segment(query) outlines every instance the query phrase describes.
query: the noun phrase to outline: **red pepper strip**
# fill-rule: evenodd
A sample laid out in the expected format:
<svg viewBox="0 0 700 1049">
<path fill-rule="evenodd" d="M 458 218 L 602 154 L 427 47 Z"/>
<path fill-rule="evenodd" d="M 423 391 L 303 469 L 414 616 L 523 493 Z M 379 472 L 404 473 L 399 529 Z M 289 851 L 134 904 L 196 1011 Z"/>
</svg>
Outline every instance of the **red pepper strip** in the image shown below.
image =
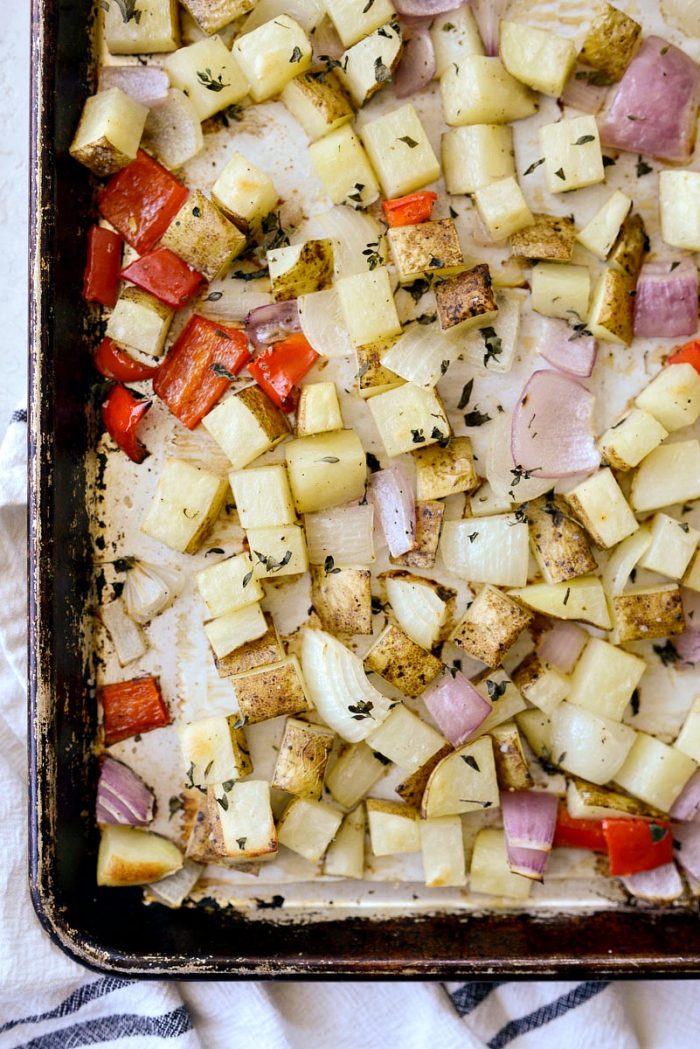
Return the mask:
<svg viewBox="0 0 700 1049">
<path fill-rule="evenodd" d="M 608 851 L 609 871 L 611 875 L 622 876 L 653 869 L 671 862 L 673 849 L 673 842 L 670 823 L 636 818 L 628 819 L 603 819 L 602 824 Z"/>
<path fill-rule="evenodd" d="M 669 356 L 666 364 L 675 364 L 688 363 L 692 365 L 699 374 L 700 372 L 700 340 L 695 340 L 686 344 Z"/>
<path fill-rule="evenodd" d="M 119 274 L 122 256 L 122 238 L 112 230 L 93 225 L 88 234 L 88 243 L 87 260 L 84 274 L 83 297 L 90 302 L 96 302 L 110 308 L 116 306 L 119 290 Z"/>
<path fill-rule="evenodd" d="M 140 254 L 150 251 L 160 239 L 189 195 L 189 190 L 164 167 L 146 153 L 140 150 L 134 160 L 111 178 L 99 195 L 98 201 L 100 212 L 123 237 Z"/>
<path fill-rule="evenodd" d="M 139 422 L 151 406 L 152 400 L 138 397 L 123 385 L 116 385 L 112 389 L 102 407 L 102 416 L 105 427 L 118 446 L 133 461 L 140 464 L 148 454 L 146 447 L 138 440 L 136 433 Z"/>
<path fill-rule="evenodd" d="M 431 191 L 421 191 L 399 198 L 391 199 L 383 202 L 382 206 L 388 223 L 390 227 L 395 227 L 416 224 L 430 219 L 434 204 L 437 199 L 437 194 Z"/>
<path fill-rule="evenodd" d="M 101 342 L 95 352 L 93 359 L 94 366 L 100 374 L 106 378 L 121 382 L 141 381 L 154 377 L 159 367 L 145 365 L 134 359 L 124 350 L 119 347 L 112 339 L 105 337 Z"/>
<path fill-rule="evenodd" d="M 553 845 L 557 847 L 565 847 L 584 848 L 602 852 L 606 852 L 606 842 L 603 827 L 602 820 L 590 818 L 574 818 L 570 816 L 566 805 L 560 805 L 558 812 L 555 834 Z"/>
<path fill-rule="evenodd" d="M 298 401 L 298 392 L 294 388 L 308 372 L 319 356 L 301 333 L 295 333 L 258 354 L 254 361 L 248 365 L 248 370 L 257 383 L 276 405 L 286 412 L 294 410 Z"/>
<path fill-rule="evenodd" d="M 171 412 L 188 428 L 194 429 L 227 390 L 233 378 L 251 358 L 247 336 L 243 331 L 220 324 L 198 315 L 193 315 L 167 355 L 154 380 L 153 390 L 165 403 Z"/>
<path fill-rule="evenodd" d="M 201 274 L 193 270 L 181 259 L 167 248 L 161 247 L 135 260 L 121 272 L 121 277 L 153 295 L 169 306 L 176 309 L 182 307 L 194 294 L 204 279 Z"/>
<path fill-rule="evenodd" d="M 99 693 L 103 709 L 105 738 L 105 746 L 110 746 L 131 736 L 170 724 L 170 714 L 162 695 L 158 678 L 153 676 L 133 679 L 103 686 Z"/>
</svg>

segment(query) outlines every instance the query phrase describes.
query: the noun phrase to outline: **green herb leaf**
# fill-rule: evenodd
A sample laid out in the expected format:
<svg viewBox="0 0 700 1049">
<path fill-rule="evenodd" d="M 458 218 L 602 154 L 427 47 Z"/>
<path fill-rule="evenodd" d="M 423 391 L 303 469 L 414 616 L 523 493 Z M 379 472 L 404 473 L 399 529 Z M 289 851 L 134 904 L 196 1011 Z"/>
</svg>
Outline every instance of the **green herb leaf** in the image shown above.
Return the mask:
<svg viewBox="0 0 700 1049">
<path fill-rule="evenodd" d="M 123 22 L 127 23 L 133 19 L 136 24 L 139 25 L 143 12 L 136 7 L 136 0 L 114 0 L 118 7 L 122 16 Z"/>
<path fill-rule="evenodd" d="M 463 387 L 457 407 L 458 410 L 463 410 L 469 402 L 473 391 L 474 379 L 472 378 Z"/>
<path fill-rule="evenodd" d="M 526 176 L 532 173 L 541 165 L 545 163 L 545 158 L 543 157 L 535 161 L 523 172 L 523 176 Z"/>
<path fill-rule="evenodd" d="M 415 140 L 407 135 L 405 136 L 401 136 L 398 140 L 404 142 L 410 149 L 415 148 L 420 144 Z"/>
<path fill-rule="evenodd" d="M 247 837 L 241 837 L 236 839 L 236 844 L 240 850 L 244 850 L 247 842 Z"/>
<path fill-rule="evenodd" d="M 574 145 L 579 146 L 591 142 L 595 140 L 595 136 L 591 135 L 584 135 L 577 139 Z"/>
<path fill-rule="evenodd" d="M 380 462 L 374 454 L 370 452 L 366 452 L 366 460 L 368 469 L 373 473 L 381 469 Z"/>
<path fill-rule="evenodd" d="M 653 645 L 653 650 L 659 657 L 664 666 L 668 666 L 676 663 L 679 657 L 676 649 L 672 642 L 669 640 L 663 645 Z"/>
<path fill-rule="evenodd" d="M 207 778 L 212 769 L 214 765 L 214 760 L 212 759 L 207 765 L 204 771 L 204 777 Z"/>
<path fill-rule="evenodd" d="M 223 292 L 217 291 L 213 291 L 208 294 L 205 301 L 215 302 L 220 300 L 223 296 Z"/>
<path fill-rule="evenodd" d="M 639 155 L 638 160 L 636 167 L 636 174 L 638 178 L 643 176 L 649 173 L 653 172 L 653 168 L 644 161 L 642 159 L 641 155 Z"/>
<path fill-rule="evenodd" d="M 373 704 L 371 701 L 362 700 L 358 700 L 357 704 L 349 705 L 348 710 L 352 715 L 354 720 L 363 720 L 367 718 L 373 718 L 372 712 Z"/>
<path fill-rule="evenodd" d="M 668 828 L 654 822 L 650 822 L 649 827 L 652 843 L 656 844 L 663 840 L 668 835 Z"/>
<path fill-rule="evenodd" d="M 226 811 L 228 810 L 229 806 L 228 798 L 226 794 L 224 794 L 220 797 L 217 797 L 216 800 L 223 810 Z"/>
<path fill-rule="evenodd" d="M 232 86 L 228 83 L 224 83 L 221 74 L 216 78 L 214 78 L 211 70 L 208 66 L 204 71 L 197 71 L 196 75 L 200 84 L 209 90 L 217 93 L 222 91 L 226 87 Z"/>
<path fill-rule="evenodd" d="M 413 443 L 420 443 L 425 442 L 426 439 L 422 429 L 412 429 L 411 431 Z"/>
<path fill-rule="evenodd" d="M 562 180 L 566 180 L 566 177 L 562 167 L 561 168 L 556 171 L 555 170 L 555 175 Z"/>
<path fill-rule="evenodd" d="M 494 702 L 503 696 L 507 688 L 507 681 L 497 682 L 487 678 L 486 685 L 489 698 Z"/>
<path fill-rule="evenodd" d="M 297 63 L 301 61 L 303 56 L 301 50 L 299 46 L 295 46 L 293 50 L 292 54 L 289 60 L 290 64 Z"/>
<path fill-rule="evenodd" d="M 242 584 L 242 589 L 248 586 L 252 578 L 253 574 L 252 569 L 243 577 Z"/>
<path fill-rule="evenodd" d="M 479 533 L 480 532 L 476 531 L 472 533 L 468 535 L 468 536 L 470 543 L 473 543 L 476 539 L 478 537 Z"/>
<path fill-rule="evenodd" d="M 219 377 L 224 378 L 230 381 L 234 381 L 235 377 L 224 365 L 219 362 L 215 362 L 210 365 L 212 372 Z"/>
<path fill-rule="evenodd" d="M 483 361 L 484 366 L 488 365 L 489 360 L 497 360 L 502 351 L 502 341 L 493 327 L 486 327 L 479 330 L 484 343 L 486 350 Z"/>
<path fill-rule="evenodd" d="M 438 258 L 432 255 L 428 264 L 430 268 L 439 269 L 444 268 L 445 264 L 443 260 Z"/>
<path fill-rule="evenodd" d="M 465 755 L 461 755 L 463 761 L 469 766 L 476 771 L 480 772 L 479 766 L 475 758 L 471 755 Z"/>
<path fill-rule="evenodd" d="M 169 820 L 179 811 L 184 810 L 184 802 L 180 795 L 175 795 L 170 797 L 169 802 Z"/>
<path fill-rule="evenodd" d="M 617 163 L 615 159 L 604 154 L 602 157 L 603 168 L 613 166 Z"/>
<path fill-rule="evenodd" d="M 487 413 L 483 413 L 477 410 L 472 411 L 464 415 L 465 426 L 470 427 L 479 427 L 492 419 Z"/>
<path fill-rule="evenodd" d="M 316 460 L 316 462 L 320 462 L 332 464 L 338 463 L 340 461 L 339 457 L 329 455 Z"/>
<path fill-rule="evenodd" d="M 331 574 L 335 574 L 340 573 L 341 569 L 335 566 L 333 556 L 327 555 L 324 561 L 324 571 L 326 575 Z"/>
<path fill-rule="evenodd" d="M 377 57 L 374 64 L 374 71 L 375 81 L 378 83 L 383 83 L 389 81 L 391 78 L 391 72 L 384 63 L 381 57 Z"/>
</svg>

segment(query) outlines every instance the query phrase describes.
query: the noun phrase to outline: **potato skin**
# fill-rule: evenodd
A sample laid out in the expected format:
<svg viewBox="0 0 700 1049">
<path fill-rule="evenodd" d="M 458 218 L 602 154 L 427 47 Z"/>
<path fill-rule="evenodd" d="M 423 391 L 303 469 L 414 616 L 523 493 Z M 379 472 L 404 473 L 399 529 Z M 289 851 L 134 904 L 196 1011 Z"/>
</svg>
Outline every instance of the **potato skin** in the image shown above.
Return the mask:
<svg viewBox="0 0 700 1049">
<path fill-rule="evenodd" d="M 220 677 L 231 677 L 259 667 L 281 661 L 284 657 L 284 652 L 273 623 L 272 618 L 269 613 L 263 613 L 269 629 L 263 636 L 236 649 L 224 657 L 214 659 Z"/>
<path fill-rule="evenodd" d="M 398 565 L 410 568 L 434 568 L 445 507 L 443 503 L 437 500 L 416 501 L 416 545 L 413 550 L 399 556 L 390 558 L 392 564 Z"/>
<path fill-rule="evenodd" d="M 641 25 L 618 9 L 606 3 L 604 9 L 593 22 L 584 41 L 580 56 L 582 62 L 606 74 L 614 82 L 622 77 L 634 54 L 642 31 Z"/>
<path fill-rule="evenodd" d="M 271 782 L 272 785 L 300 797 L 318 800 L 321 796 L 326 766 L 335 734 L 330 730 L 289 717 L 286 723 Z"/>
<path fill-rule="evenodd" d="M 371 588 L 371 573 L 364 569 L 327 567 L 323 565 L 312 565 L 310 569 L 311 575 L 311 593 L 312 603 L 321 621 L 323 629 L 333 634 L 368 635 L 372 633 Z"/>
<path fill-rule="evenodd" d="M 364 659 L 364 666 L 367 671 L 374 671 L 408 696 L 417 698 L 443 667 L 441 661 L 415 643 L 395 625 L 389 624 L 370 649 Z"/>
<path fill-rule="evenodd" d="M 310 710 L 312 706 L 305 694 L 296 658 L 287 658 L 280 663 L 257 669 L 247 674 L 234 678 L 233 682 L 241 714 L 247 723 L 254 723 L 283 715 L 292 715 Z"/>
<path fill-rule="evenodd" d="M 493 291 L 490 270 L 488 264 L 480 264 L 473 268 L 436 284 L 435 289 L 438 316 L 442 330 L 445 331 L 465 322 L 497 311 L 498 307 Z"/>
<path fill-rule="evenodd" d="M 534 501 L 528 505 L 527 513 L 529 524 L 531 547 L 548 583 L 560 582 L 596 571 L 597 563 L 590 548 L 585 529 L 570 517 L 564 502 L 556 497 L 550 501 L 545 498 Z"/>
<path fill-rule="evenodd" d="M 513 721 L 493 727 L 490 734 L 492 738 L 497 777 L 500 790 L 529 790 L 533 785 L 533 781 L 523 749 L 519 730 Z"/>
<path fill-rule="evenodd" d="M 642 590 L 629 592 L 612 598 L 612 603 L 617 635 L 620 643 L 636 640 L 661 638 L 682 633 L 685 627 L 680 587 L 663 585 Z"/>
<path fill-rule="evenodd" d="M 487 584 L 479 593 L 452 633 L 451 640 L 471 655 L 493 668 L 498 667 L 509 650 L 524 630 L 530 625 L 534 617 L 531 613 L 495 587 Z"/>
<path fill-rule="evenodd" d="M 396 787 L 396 792 L 405 803 L 419 809 L 427 783 L 433 770 L 441 760 L 453 751 L 452 745 L 447 743 L 438 751 L 423 765 Z"/>
<path fill-rule="evenodd" d="M 320 69 L 306 72 L 298 76 L 291 82 L 297 91 L 314 109 L 329 128 L 341 121 L 346 122 L 352 120 L 354 114 L 354 110 L 333 70 Z"/>
<path fill-rule="evenodd" d="M 161 240 L 161 246 L 168 248 L 178 255 L 191 267 L 204 275 L 207 280 L 215 280 L 232 260 L 244 250 L 247 241 L 245 236 L 200 190 L 193 190 L 174 218 Z"/>
<path fill-rule="evenodd" d="M 635 280 L 630 276 L 622 273 L 609 266 L 601 277 L 602 285 L 597 290 L 589 321 L 594 335 L 601 327 L 627 346 L 631 344 L 634 335 L 634 302 Z"/>
<path fill-rule="evenodd" d="M 649 251 L 650 244 L 643 221 L 640 215 L 635 213 L 627 216 L 622 225 L 620 232 L 609 257 L 608 265 L 622 274 L 631 277 L 635 285 L 639 275 L 645 255 Z"/>
<path fill-rule="evenodd" d="M 272 278 L 272 292 L 276 301 L 285 301 L 329 288 L 333 284 L 334 268 L 334 258 L 332 241 L 328 239 L 308 240 L 302 247 L 296 262 L 287 269 Z"/>
<path fill-rule="evenodd" d="M 535 214 L 533 224 L 518 231 L 510 236 L 510 245 L 513 255 L 530 259 L 561 261 L 570 261 L 573 251 L 576 230 L 573 220 L 566 217 Z"/>
<path fill-rule="evenodd" d="M 454 220 L 448 219 L 432 220 L 412 225 L 390 228 L 387 232 L 387 237 L 395 265 L 401 282 L 410 282 L 423 275 L 436 273 L 436 262 L 440 263 L 439 272 L 444 273 L 465 264 Z"/>
<path fill-rule="evenodd" d="M 238 391 L 236 395 L 253 416 L 258 424 L 270 441 L 276 444 L 291 432 L 288 420 L 284 413 L 276 407 L 273 403 L 257 385 L 250 385 Z"/>
<path fill-rule="evenodd" d="M 365 399 L 387 390 L 404 384 L 405 380 L 382 364 L 382 357 L 398 339 L 398 334 L 373 341 L 355 349 L 357 368 L 356 375 L 360 396 Z"/>
<path fill-rule="evenodd" d="M 464 492 L 469 493 L 477 489 L 480 482 L 477 476 L 470 439 L 465 436 L 451 438 L 445 447 L 438 444 L 419 449 L 412 453 L 417 467 L 417 500 L 437 500 L 456 493 Z"/>
<path fill-rule="evenodd" d="M 204 33 L 210 35 L 216 33 L 235 19 L 251 10 L 254 5 L 254 0 L 180 0 L 183 5 Z"/>
</svg>

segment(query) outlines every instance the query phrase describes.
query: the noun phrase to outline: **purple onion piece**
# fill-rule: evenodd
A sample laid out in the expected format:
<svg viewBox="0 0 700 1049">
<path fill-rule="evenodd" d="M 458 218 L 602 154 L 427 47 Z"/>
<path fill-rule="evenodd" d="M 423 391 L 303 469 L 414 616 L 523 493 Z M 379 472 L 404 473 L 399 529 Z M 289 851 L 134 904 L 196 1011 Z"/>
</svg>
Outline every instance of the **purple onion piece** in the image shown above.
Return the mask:
<svg viewBox="0 0 700 1049">
<path fill-rule="evenodd" d="M 131 768 L 109 756 L 104 756 L 97 791 L 96 818 L 98 823 L 137 826 L 147 826 L 153 819 L 155 802 L 153 792 Z"/>
<path fill-rule="evenodd" d="M 301 330 L 296 300 L 289 300 L 258 307 L 250 311 L 245 320 L 246 333 L 257 350 L 283 339 L 287 336 Z"/>
</svg>

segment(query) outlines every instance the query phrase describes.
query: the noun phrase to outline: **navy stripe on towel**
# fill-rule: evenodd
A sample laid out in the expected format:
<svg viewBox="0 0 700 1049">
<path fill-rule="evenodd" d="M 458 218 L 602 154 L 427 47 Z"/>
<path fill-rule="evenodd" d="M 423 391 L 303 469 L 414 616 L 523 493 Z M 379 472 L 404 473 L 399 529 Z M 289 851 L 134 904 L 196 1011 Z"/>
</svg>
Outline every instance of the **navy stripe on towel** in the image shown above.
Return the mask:
<svg viewBox="0 0 700 1049">
<path fill-rule="evenodd" d="M 504 981 L 495 981 L 485 982 L 473 981 L 464 984 L 455 991 L 450 992 L 450 997 L 456 1009 L 460 1016 L 466 1016 L 485 1000 L 492 991 L 498 987 L 503 985 Z"/>
<path fill-rule="evenodd" d="M 133 981 L 114 977 L 105 977 L 101 979 L 85 984 L 78 988 L 54 1009 L 40 1014 L 9 1021 L 0 1027 L 0 1034 L 23 1024 L 30 1024 L 56 1018 L 64 1017 L 78 1011 L 84 1004 L 102 997 L 126 986 Z"/>
<path fill-rule="evenodd" d="M 27 420 L 27 409 L 19 409 L 14 411 L 11 417 L 11 423 L 21 422 L 26 424 Z"/>
<path fill-rule="evenodd" d="M 609 981 L 594 982 L 589 981 L 580 984 L 572 990 L 546 1005 L 519 1019 L 514 1020 L 503 1026 L 488 1042 L 489 1049 L 501 1049 L 509 1043 L 520 1036 L 537 1029 L 560 1017 L 569 1011 L 583 1004 L 604 990 L 609 986 Z"/>
<path fill-rule="evenodd" d="M 109 1016 L 87 1021 L 37 1037 L 17 1047 L 17 1049 L 70 1049 L 128 1037 L 157 1037 L 165 1039 L 176 1038 L 192 1029 L 192 1021 L 184 1005 L 169 1013 L 154 1017 L 131 1014 Z"/>
</svg>

